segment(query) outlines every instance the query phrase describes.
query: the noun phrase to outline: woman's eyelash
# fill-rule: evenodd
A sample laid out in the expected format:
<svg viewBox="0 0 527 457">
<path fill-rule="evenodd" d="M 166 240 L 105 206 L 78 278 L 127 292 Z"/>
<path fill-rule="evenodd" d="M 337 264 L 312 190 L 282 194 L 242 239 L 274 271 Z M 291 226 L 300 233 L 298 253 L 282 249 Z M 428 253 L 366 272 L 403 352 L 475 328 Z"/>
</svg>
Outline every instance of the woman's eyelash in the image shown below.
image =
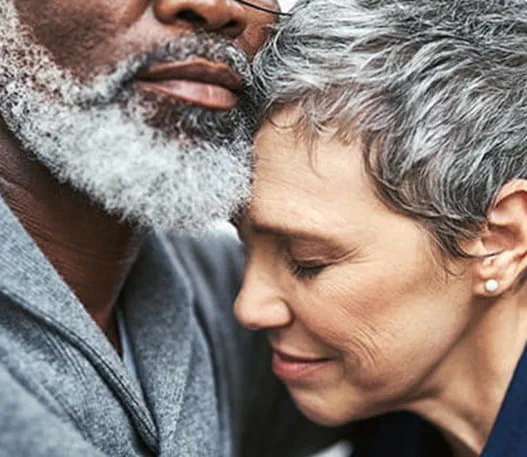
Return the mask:
<svg viewBox="0 0 527 457">
<path fill-rule="evenodd" d="M 291 271 L 294 277 L 305 279 L 309 279 L 313 278 L 319 274 L 325 267 L 325 265 L 303 265 L 299 263 L 293 261 L 291 264 Z"/>
</svg>

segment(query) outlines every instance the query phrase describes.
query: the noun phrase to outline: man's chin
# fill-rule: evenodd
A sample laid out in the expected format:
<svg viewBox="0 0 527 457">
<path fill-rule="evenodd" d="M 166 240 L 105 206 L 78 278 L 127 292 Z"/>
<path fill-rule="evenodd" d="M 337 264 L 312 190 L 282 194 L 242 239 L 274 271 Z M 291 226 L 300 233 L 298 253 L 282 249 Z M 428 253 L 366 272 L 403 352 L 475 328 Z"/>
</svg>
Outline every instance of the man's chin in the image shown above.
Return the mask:
<svg viewBox="0 0 527 457">
<path fill-rule="evenodd" d="M 78 172 L 69 174 L 73 177 L 81 175 L 79 171 L 83 169 L 85 191 L 93 190 L 94 197 L 111 213 L 117 212 L 134 225 L 163 231 L 172 230 L 189 233 L 202 233 L 210 228 L 215 222 L 229 219 L 249 197 L 251 163 L 250 159 L 251 145 L 248 135 L 236 128 L 231 129 L 228 142 L 214 136 L 218 128 L 211 128 L 208 139 L 202 138 L 207 134 L 203 128 L 203 112 L 193 113 L 195 119 L 189 119 L 190 113 L 186 107 L 185 122 L 196 122 L 196 129 L 190 129 L 180 119 L 173 122 L 167 121 L 173 114 L 173 110 L 156 126 L 136 127 L 132 124 L 119 127 L 123 130 L 119 135 L 123 145 L 114 149 L 114 154 L 92 154 L 93 162 L 89 157 L 83 164 L 74 162 L 72 172 L 76 167 Z M 107 142 L 101 134 L 99 144 L 103 145 Z M 233 132 L 238 132 L 238 141 L 233 141 Z M 218 124 L 209 120 L 204 125 L 214 126 Z M 99 136 L 94 131 L 94 141 Z M 94 164 L 105 163 L 102 167 Z"/>
<path fill-rule="evenodd" d="M 229 110 L 216 110 L 183 100 L 162 93 L 135 91 L 126 93 L 127 98 L 120 101 L 124 115 L 135 122 L 144 123 L 160 135 L 159 139 L 166 141 L 199 143 L 201 141 L 212 141 L 220 142 L 224 141 L 231 142 L 236 139 L 233 133 L 241 126 L 249 132 L 255 127 L 250 115 L 253 111 L 244 98 L 233 108 Z"/>
<path fill-rule="evenodd" d="M 218 185 L 201 179 L 201 187 L 194 183 L 180 181 L 181 186 L 174 187 L 174 180 L 168 180 L 164 177 L 159 179 L 158 188 L 152 192 L 144 192 L 139 182 L 137 186 L 122 187 L 117 190 L 100 185 L 96 192 L 88 192 L 84 189 L 80 189 L 104 209 L 109 215 L 114 215 L 121 221 L 142 230 L 153 230 L 161 232 L 172 231 L 188 234 L 200 235 L 207 232 L 216 226 L 219 222 L 228 220 L 248 200 L 248 176 L 244 177 L 239 175 L 237 186 L 231 186 L 229 196 L 225 191 L 225 183 Z"/>
</svg>

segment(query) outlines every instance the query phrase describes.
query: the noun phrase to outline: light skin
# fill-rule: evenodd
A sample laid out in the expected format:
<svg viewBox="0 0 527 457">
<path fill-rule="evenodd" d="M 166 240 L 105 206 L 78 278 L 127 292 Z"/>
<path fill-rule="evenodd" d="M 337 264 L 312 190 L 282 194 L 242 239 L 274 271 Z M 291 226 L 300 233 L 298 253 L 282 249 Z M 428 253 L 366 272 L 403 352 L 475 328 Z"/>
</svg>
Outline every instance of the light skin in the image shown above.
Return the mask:
<svg viewBox="0 0 527 457">
<path fill-rule="evenodd" d="M 253 202 L 239 223 L 240 234 L 247 246 L 248 258 L 243 287 L 234 308 L 239 322 L 250 328 L 267 330 L 274 351 L 273 370 L 285 383 L 298 407 L 314 421 L 330 426 L 397 410 L 413 411 L 439 427 L 457 457 L 476 456 L 482 451 L 527 338 L 527 290 L 519 281 L 527 262 L 527 182 L 517 180 L 503 187 L 490 213 L 488 227 L 461 247 L 481 259 L 452 259 L 442 254 L 423 225 L 392 210 L 378 198 L 364 170 L 359 142 L 347 145 L 324 135 L 316 141 L 312 152 L 293 129 L 275 127 L 289 125 L 296 117 L 294 108 L 279 111 L 270 122 L 264 124 L 256 138 L 257 161 Z M 496 278 L 500 286 L 495 293 L 485 291 L 485 281 Z"/>
<path fill-rule="evenodd" d="M 86 309 L 115 347 L 119 350 L 119 341 L 114 311 L 116 302 L 125 279 L 139 251 L 146 232 L 127 225 L 116 215 L 105 214 L 84 196 L 75 192 L 67 185 L 59 184 L 43 166 L 30 158 L 0 120 L 0 190 L 3 198 L 44 253 L 79 298 Z M 14 0 L 22 22 L 32 30 L 37 41 L 49 50 L 58 64 L 82 81 L 127 57 L 188 33 L 204 31 L 231 41 L 251 57 L 266 39 L 266 26 L 275 20 L 273 16 L 242 5 L 234 0 L 88 0 L 80 2 L 67 0 Z"/>
</svg>

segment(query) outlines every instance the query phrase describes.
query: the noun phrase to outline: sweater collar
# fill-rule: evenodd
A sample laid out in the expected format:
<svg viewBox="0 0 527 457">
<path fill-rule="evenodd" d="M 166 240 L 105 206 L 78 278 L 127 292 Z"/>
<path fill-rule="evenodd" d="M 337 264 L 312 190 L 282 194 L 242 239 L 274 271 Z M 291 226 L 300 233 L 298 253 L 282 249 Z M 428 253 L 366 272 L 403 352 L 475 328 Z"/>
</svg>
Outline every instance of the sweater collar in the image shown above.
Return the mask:
<svg viewBox="0 0 527 457">
<path fill-rule="evenodd" d="M 0 197 L 0 294 L 5 296 L 13 303 L 57 332 L 66 340 L 80 350 L 116 394 L 123 402 L 124 407 L 129 411 L 147 445 L 154 451 L 157 447 L 155 426 L 142 397 L 141 391 L 128 374 L 120 358 L 103 333 L 91 318 L 75 295 L 51 264 L 6 204 Z"/>
</svg>

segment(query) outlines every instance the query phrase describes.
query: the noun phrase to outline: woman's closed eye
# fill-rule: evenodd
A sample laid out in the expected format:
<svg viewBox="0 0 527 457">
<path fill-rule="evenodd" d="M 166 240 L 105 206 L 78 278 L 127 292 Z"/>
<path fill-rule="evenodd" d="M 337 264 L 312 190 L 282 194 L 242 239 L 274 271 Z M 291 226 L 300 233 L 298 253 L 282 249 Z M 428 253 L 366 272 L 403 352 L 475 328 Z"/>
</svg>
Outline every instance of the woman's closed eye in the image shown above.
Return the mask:
<svg viewBox="0 0 527 457">
<path fill-rule="evenodd" d="M 343 252 L 342 248 L 329 245 L 325 243 L 303 242 L 296 240 L 295 244 L 288 244 L 284 246 L 285 254 L 288 267 L 293 277 L 301 280 L 313 279 L 316 277 L 328 267 L 341 262 L 349 256 L 351 252 Z"/>
<path fill-rule="evenodd" d="M 291 258 L 290 265 L 290 269 L 293 276 L 300 279 L 311 279 L 315 277 L 325 269 L 328 265 L 317 263 L 319 264 L 297 261 Z"/>
</svg>

